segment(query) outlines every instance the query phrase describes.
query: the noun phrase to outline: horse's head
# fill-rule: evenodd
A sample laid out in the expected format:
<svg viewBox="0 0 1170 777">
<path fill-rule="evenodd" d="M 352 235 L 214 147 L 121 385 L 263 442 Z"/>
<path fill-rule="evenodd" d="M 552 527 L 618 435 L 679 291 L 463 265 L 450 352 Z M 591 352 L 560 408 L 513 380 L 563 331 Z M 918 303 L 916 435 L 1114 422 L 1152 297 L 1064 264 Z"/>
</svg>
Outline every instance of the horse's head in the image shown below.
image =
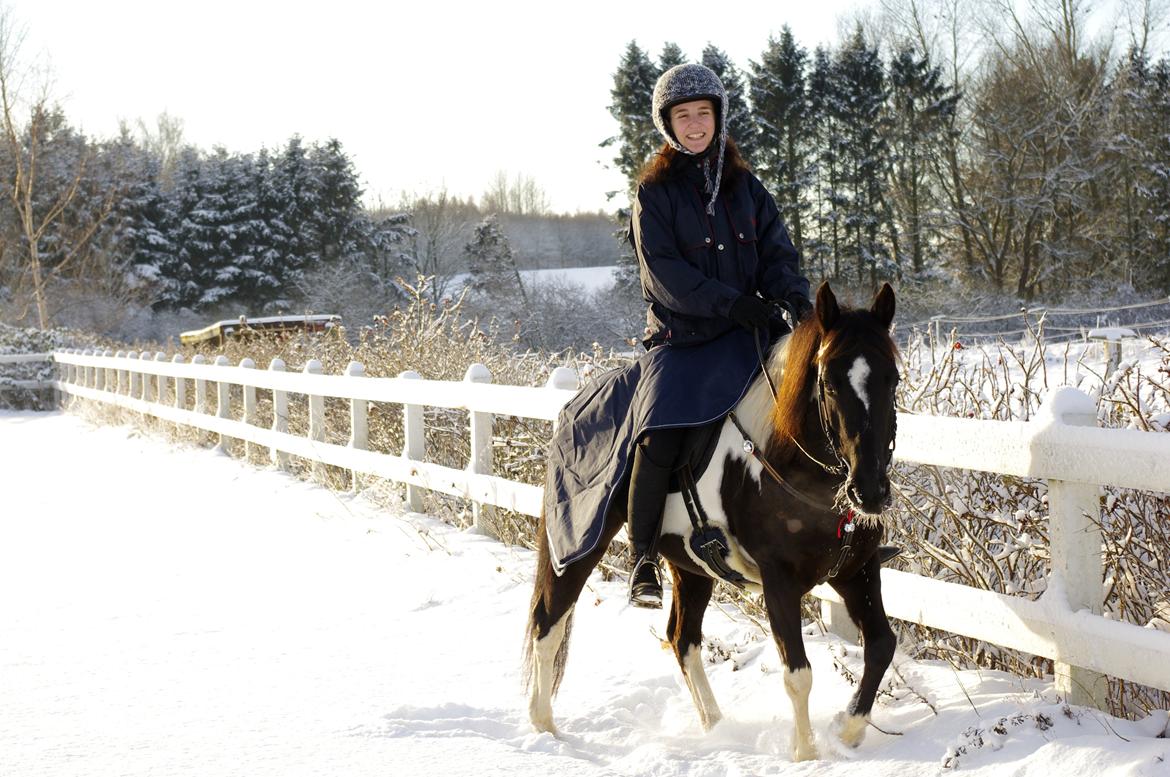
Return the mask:
<svg viewBox="0 0 1170 777">
<path fill-rule="evenodd" d="M 827 281 L 818 288 L 814 324 L 820 329 L 819 345 L 814 357 L 816 380 L 814 391 L 823 430 L 830 446 L 847 470 L 843 493 L 852 507 L 866 514 L 880 514 L 891 504 L 891 493 L 888 472 L 895 443 L 896 427 L 895 391 L 899 380 L 896 348 L 888 332 L 895 313 L 895 295 L 889 284 L 883 284 L 869 309 L 841 310 Z"/>
</svg>

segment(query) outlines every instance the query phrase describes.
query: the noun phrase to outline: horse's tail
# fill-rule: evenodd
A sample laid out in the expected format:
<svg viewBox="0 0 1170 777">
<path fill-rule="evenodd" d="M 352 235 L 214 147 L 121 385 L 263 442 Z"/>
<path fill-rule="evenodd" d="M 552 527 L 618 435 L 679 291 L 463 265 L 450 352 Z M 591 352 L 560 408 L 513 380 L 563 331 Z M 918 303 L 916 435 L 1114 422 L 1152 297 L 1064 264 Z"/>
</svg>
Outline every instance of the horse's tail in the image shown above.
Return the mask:
<svg viewBox="0 0 1170 777">
<path fill-rule="evenodd" d="M 562 637 L 553 661 L 552 696 L 556 695 L 564 673 L 571 633 L 574 609 L 572 601 L 565 612 L 559 614 L 557 603 L 561 598 L 555 595 L 559 579 L 552 566 L 545 516 L 542 510 L 537 529 L 537 564 L 534 579 L 534 589 L 529 610 L 529 617 L 524 641 L 522 673 L 525 693 L 531 691 L 535 671 L 533 651 L 538 638 L 547 636 L 560 618 L 564 618 Z"/>
</svg>

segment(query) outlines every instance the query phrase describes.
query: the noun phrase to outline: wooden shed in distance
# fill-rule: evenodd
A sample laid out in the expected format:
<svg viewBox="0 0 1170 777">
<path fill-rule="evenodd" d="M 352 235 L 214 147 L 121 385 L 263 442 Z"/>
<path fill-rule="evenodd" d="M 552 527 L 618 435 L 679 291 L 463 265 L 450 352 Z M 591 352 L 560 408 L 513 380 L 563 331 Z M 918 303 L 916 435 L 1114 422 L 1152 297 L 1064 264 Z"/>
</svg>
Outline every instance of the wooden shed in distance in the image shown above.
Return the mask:
<svg viewBox="0 0 1170 777">
<path fill-rule="evenodd" d="M 337 315 L 322 314 L 320 315 L 292 315 L 249 318 L 242 315 L 236 320 L 223 320 L 200 329 L 180 333 L 180 342 L 184 345 L 223 345 L 229 337 L 246 337 L 249 333 L 270 332 L 325 332 L 341 324 L 341 317 Z"/>
</svg>

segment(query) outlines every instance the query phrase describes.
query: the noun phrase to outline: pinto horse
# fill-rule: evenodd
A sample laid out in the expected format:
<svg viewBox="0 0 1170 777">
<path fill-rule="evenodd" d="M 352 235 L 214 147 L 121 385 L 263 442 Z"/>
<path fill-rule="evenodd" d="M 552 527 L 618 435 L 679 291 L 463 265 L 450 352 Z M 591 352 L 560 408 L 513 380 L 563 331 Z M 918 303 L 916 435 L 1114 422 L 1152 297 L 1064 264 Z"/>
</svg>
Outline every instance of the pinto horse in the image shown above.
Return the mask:
<svg viewBox="0 0 1170 777">
<path fill-rule="evenodd" d="M 882 605 L 877 548 L 883 532 L 881 517 L 892 501 L 888 475 L 896 434 L 895 389 L 899 379 L 896 348 L 888 332 L 896 309 L 893 289 L 885 283 L 868 310 L 842 310 L 827 282 L 818 289 L 815 312 L 773 347 L 762 372 L 722 426 L 715 453 L 694 488 L 709 524 L 725 534 L 724 571 L 733 570 L 749 590 L 763 593 L 770 625 L 786 670 L 784 685 L 794 708 L 793 759 L 804 760 L 818 757 L 807 709 L 812 676 L 801 633 L 801 597 L 822 580 L 839 592 L 864 638 L 864 673 L 852 700 L 834 722 L 836 735 L 852 748 L 862 741 L 880 682 L 894 655 L 895 638 Z M 573 609 L 587 578 L 626 519 L 626 499 L 619 492 L 606 517 L 602 540 L 591 554 L 569 565 L 559 577 L 553 571 L 543 517 L 540 523 L 538 562 L 526 642 L 525 675 L 530 694 L 529 715 L 535 729 L 555 733 L 551 704 L 564 672 Z M 659 549 L 673 573 L 673 600 L 666 631 L 705 730 L 722 719 L 701 659 L 701 625 L 718 572 L 689 540 L 697 526 L 677 492 L 667 497 Z"/>
</svg>

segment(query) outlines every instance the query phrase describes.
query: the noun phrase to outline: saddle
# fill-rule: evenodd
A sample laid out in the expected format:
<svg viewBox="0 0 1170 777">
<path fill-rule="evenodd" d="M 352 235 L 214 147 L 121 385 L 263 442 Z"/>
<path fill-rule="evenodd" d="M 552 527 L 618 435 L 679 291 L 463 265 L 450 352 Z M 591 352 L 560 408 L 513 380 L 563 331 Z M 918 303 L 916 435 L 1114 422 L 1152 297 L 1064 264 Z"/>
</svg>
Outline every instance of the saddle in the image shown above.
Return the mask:
<svg viewBox="0 0 1170 777">
<path fill-rule="evenodd" d="M 692 552 L 723 580 L 741 589 L 749 582 L 742 575 L 727 564 L 729 553 L 728 540 L 722 529 L 711 525 L 700 500 L 696 484 L 710 464 L 726 417 L 722 417 L 706 425 L 689 428 L 683 438 L 677 466 L 671 477 L 669 489 L 671 493 L 681 493 L 692 525 L 692 532 L 689 541 Z"/>
<path fill-rule="evenodd" d="M 677 493 L 683 490 L 683 472 L 688 469 L 694 481 L 701 479 L 713 456 L 721 430 L 726 418 L 722 417 L 715 421 L 701 426 L 687 428 L 678 455 L 676 467 L 670 478 L 669 493 Z"/>
</svg>

